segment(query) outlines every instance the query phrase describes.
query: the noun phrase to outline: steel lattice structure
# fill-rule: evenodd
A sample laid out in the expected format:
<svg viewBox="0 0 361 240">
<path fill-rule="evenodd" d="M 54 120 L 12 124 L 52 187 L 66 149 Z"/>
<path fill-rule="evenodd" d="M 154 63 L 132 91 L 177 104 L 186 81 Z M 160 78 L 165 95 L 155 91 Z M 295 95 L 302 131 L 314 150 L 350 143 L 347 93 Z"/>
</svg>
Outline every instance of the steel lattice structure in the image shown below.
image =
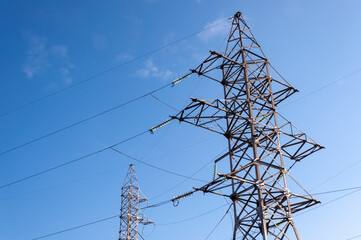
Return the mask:
<svg viewBox="0 0 361 240">
<path fill-rule="evenodd" d="M 148 201 L 145 197 L 140 195 L 140 190 L 133 163 L 131 164 L 127 173 L 125 181 L 122 188 L 121 201 L 120 227 L 119 236 L 119 240 L 138 240 L 138 235 L 141 236 L 138 231 L 138 224 L 146 225 L 153 223 L 153 222 L 144 216 L 140 211 L 139 206 L 141 202 Z"/>
<path fill-rule="evenodd" d="M 226 49 L 224 52 L 211 51 L 210 56 L 192 72 L 221 84 L 223 99 L 209 100 L 203 100 L 192 98 L 192 103 L 173 118 L 222 135 L 228 140 L 229 151 L 215 161 L 218 165 L 223 166 L 225 173 L 219 173 L 213 181 L 196 190 L 228 197 L 232 200 L 235 224 L 233 239 L 262 240 L 277 239 L 300 239 L 295 226 L 292 216 L 295 213 L 319 203 L 309 194 L 288 174 L 290 166 L 313 153 L 324 148 L 311 139 L 293 125 L 277 112 L 276 106 L 297 91 L 273 69 L 250 30 L 241 13 L 237 12 L 233 18 Z M 297 193 L 290 192 L 289 185 L 303 192 Z M 272 78 L 271 73 L 276 75 L 278 79 Z"/>
</svg>

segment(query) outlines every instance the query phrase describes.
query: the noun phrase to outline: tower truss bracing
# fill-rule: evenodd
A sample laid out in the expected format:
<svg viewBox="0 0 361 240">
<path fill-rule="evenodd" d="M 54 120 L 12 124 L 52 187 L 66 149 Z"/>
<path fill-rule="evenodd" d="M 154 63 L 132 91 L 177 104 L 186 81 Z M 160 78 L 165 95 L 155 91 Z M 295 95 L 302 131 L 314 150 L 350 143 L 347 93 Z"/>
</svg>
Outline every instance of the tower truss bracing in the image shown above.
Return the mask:
<svg viewBox="0 0 361 240">
<path fill-rule="evenodd" d="M 141 195 L 141 193 L 133 164 L 131 164 L 128 171 L 122 188 L 121 199 L 120 229 L 119 234 L 119 240 L 137 240 L 140 235 L 138 231 L 138 224 L 146 225 L 154 223 L 144 216 L 140 211 L 140 203 L 147 201 L 147 198 Z"/>
<path fill-rule="evenodd" d="M 218 174 L 214 180 L 197 190 L 229 197 L 232 201 L 232 205 L 235 221 L 234 226 L 233 239 L 255 240 L 286 239 L 300 239 L 292 217 L 295 213 L 319 203 L 299 185 L 289 173 L 289 169 L 298 161 L 323 148 L 283 117 L 276 109 L 279 104 L 297 91 L 273 69 L 250 30 L 242 15 L 238 12 L 233 18 L 226 48 L 224 52 L 211 51 L 209 57 L 192 72 L 216 82 L 222 86 L 221 98 L 213 100 L 204 100 L 193 98 L 190 104 L 173 118 L 222 135 L 226 138 L 229 151 L 215 161 L 223 172 Z M 290 192 L 290 187 L 298 193 Z"/>
</svg>

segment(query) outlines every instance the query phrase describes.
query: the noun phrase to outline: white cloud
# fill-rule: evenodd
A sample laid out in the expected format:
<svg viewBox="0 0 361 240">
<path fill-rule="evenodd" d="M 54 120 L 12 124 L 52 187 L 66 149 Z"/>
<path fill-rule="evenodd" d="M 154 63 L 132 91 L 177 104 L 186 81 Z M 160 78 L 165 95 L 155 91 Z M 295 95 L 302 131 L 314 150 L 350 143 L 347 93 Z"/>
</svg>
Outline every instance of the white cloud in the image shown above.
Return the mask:
<svg viewBox="0 0 361 240">
<path fill-rule="evenodd" d="M 170 70 L 160 70 L 154 63 L 151 59 L 150 59 L 145 62 L 144 68 L 141 69 L 137 71 L 137 75 L 144 78 L 153 77 L 163 79 L 168 79 L 174 75 Z"/>
<path fill-rule="evenodd" d="M 202 32 L 198 35 L 201 40 L 206 42 L 212 38 L 213 38 L 219 35 L 223 35 L 227 34 L 228 30 L 230 29 L 230 25 L 226 19 L 222 18 L 221 18 L 214 21 L 207 23 L 203 29 L 204 31 Z"/>
<path fill-rule="evenodd" d="M 68 68 L 63 67 L 59 69 L 60 74 L 63 76 L 63 80 L 64 84 L 66 84 L 67 85 L 72 83 L 72 79 L 69 74 L 70 74 L 70 72 Z"/>
<path fill-rule="evenodd" d="M 58 74 L 58 75 L 62 80 L 64 84 L 69 84 L 73 81 L 70 76 L 70 69 L 75 66 L 69 61 L 67 46 L 63 45 L 48 46 L 48 39 L 45 37 L 41 37 L 35 34 L 30 32 L 25 32 L 24 36 L 28 43 L 29 47 L 26 54 L 26 58 L 25 63 L 22 69 L 26 76 L 26 78 L 30 79 L 45 72 L 49 69 Z M 50 84 L 53 86 L 55 84 Z"/>
<path fill-rule="evenodd" d="M 48 61 L 47 60 L 47 55 L 46 51 L 47 39 L 30 33 L 26 33 L 25 36 L 27 39 L 29 46 L 27 53 L 25 66 L 23 67 L 23 71 L 26 75 L 27 78 L 32 78 L 34 75 L 39 73 L 46 69 L 49 65 Z"/>
</svg>

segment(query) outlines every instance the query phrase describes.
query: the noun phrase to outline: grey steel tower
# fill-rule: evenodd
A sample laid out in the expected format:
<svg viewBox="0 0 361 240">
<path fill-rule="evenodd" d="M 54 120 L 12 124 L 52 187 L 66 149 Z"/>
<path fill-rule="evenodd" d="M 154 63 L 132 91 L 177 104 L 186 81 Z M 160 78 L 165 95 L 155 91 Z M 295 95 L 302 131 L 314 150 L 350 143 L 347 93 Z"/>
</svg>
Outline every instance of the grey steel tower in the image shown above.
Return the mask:
<svg viewBox="0 0 361 240">
<path fill-rule="evenodd" d="M 141 202 L 148 201 L 145 197 L 140 195 L 140 191 L 138 182 L 134 168 L 134 164 L 131 164 L 128 171 L 122 188 L 121 201 L 120 227 L 119 236 L 119 240 L 137 240 L 139 235 L 138 228 L 139 224 L 145 225 L 153 223 L 152 221 L 147 218 L 140 212 L 140 208 L 139 206 Z"/>
<path fill-rule="evenodd" d="M 221 135 L 225 138 L 229 148 L 228 152 L 215 161 L 221 171 L 214 180 L 196 190 L 228 197 L 232 200 L 232 206 L 234 217 L 234 226 L 233 239 L 255 240 L 286 239 L 300 239 L 293 218 L 293 214 L 319 203 L 299 185 L 289 173 L 289 169 L 296 163 L 323 147 L 307 136 L 282 116 L 276 109 L 279 104 L 297 91 L 271 66 L 240 12 L 237 12 L 233 18 L 226 48 L 224 52 L 211 51 L 209 57 L 192 72 L 209 79 L 220 85 L 218 98 L 213 100 L 204 100 L 192 98 L 192 102 L 183 110 L 171 118 L 197 126 Z M 299 193 L 290 192 L 291 188 Z"/>
</svg>

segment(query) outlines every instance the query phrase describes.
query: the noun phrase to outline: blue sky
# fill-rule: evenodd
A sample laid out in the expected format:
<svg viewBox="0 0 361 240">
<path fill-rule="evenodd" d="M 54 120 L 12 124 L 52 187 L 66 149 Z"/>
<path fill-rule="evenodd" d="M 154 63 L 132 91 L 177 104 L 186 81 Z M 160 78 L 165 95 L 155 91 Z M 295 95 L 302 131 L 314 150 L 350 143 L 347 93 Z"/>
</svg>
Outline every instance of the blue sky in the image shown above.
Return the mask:
<svg viewBox="0 0 361 240">
<path fill-rule="evenodd" d="M 77 83 L 88 77 L 133 59 L 161 46 L 203 29 L 241 11 L 272 65 L 295 87 L 300 91 L 281 105 L 279 112 L 294 124 L 326 148 L 304 160 L 292 170 L 292 174 L 309 192 L 314 193 L 361 185 L 360 164 L 356 164 L 339 175 L 319 186 L 323 182 L 340 171 L 361 160 L 358 153 L 360 128 L 356 124 L 361 117 L 359 95 L 361 71 L 344 78 L 343 77 L 361 68 L 360 1 L 229 1 L 201 0 L 177 1 L 145 0 L 141 1 L 2 1 L 0 19 L 0 61 L 1 67 L 0 112 L 6 112 L 33 100 Z M 225 22 L 206 31 L 35 104 L 0 118 L 2 128 L 1 141 L 1 152 L 102 111 L 161 86 L 184 74 L 203 60 L 210 50 L 222 50 L 229 25 Z M 117 214 L 120 207 L 120 191 L 130 160 L 111 151 L 106 151 L 79 162 L 0 190 L 0 239 L 13 240 L 29 240 L 39 236 Z M 146 130 L 163 121 L 177 112 L 148 97 L 72 128 L 1 156 L 0 181 L 2 185 L 100 149 Z M 148 134 L 119 146 L 119 150 L 153 164 L 188 176 L 220 153 L 227 146 L 223 138 L 185 124 L 173 122 L 152 135 Z M 176 209 L 171 204 L 148 210 L 144 213 L 158 225 L 145 229 L 146 239 L 205 239 L 226 211 L 225 207 L 198 218 L 178 224 L 169 224 L 207 212 L 225 204 L 225 200 L 211 195 L 198 194 L 183 200 Z M 361 233 L 358 221 L 361 211 L 359 200 L 361 194 L 357 192 L 338 201 L 296 217 L 295 222 L 302 239 L 344 240 Z M 142 191 L 155 203 L 185 192 L 201 184 L 190 180 L 162 196 L 151 199 L 184 180 L 135 162 L 135 166 Z M 158 92 L 156 96 L 179 109 L 189 102 L 189 97 L 206 98 L 217 86 L 193 75 L 174 87 Z M 117 239 L 120 219 L 114 219 L 48 238 L 53 240 L 82 239 Z M 231 234 L 231 219 L 227 217 L 208 239 L 228 239 Z M 212 179 L 213 168 L 212 163 L 196 175 L 197 179 Z M 324 203 L 347 192 L 316 196 Z M 317 92 L 312 92 L 338 79 L 340 80 Z"/>
</svg>

